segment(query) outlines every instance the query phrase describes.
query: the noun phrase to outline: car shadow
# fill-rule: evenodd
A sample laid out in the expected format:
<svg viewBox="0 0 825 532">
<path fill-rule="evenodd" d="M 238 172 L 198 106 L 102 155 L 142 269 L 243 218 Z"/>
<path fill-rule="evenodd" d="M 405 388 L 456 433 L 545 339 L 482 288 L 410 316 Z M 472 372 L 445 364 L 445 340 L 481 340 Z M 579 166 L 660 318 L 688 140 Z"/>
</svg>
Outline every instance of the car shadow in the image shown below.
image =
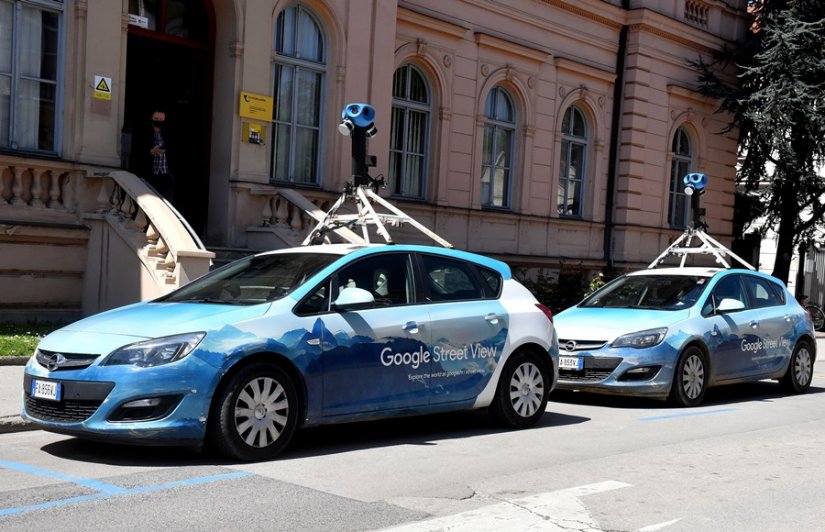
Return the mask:
<svg viewBox="0 0 825 532">
<path fill-rule="evenodd" d="M 774 381 L 759 381 L 755 382 L 718 386 L 708 389 L 702 402 L 702 406 L 726 405 L 756 401 L 774 401 L 795 396 L 786 392 Z M 555 390 L 550 397 L 550 410 L 553 403 L 574 404 L 626 409 L 674 409 L 685 408 L 668 401 L 612 394 L 594 393 L 581 391 L 563 390 Z M 825 393 L 825 388 L 811 386 L 805 394 L 816 394 Z"/>
<path fill-rule="evenodd" d="M 508 432 L 513 432 L 494 423 L 486 412 L 481 411 L 457 412 L 328 425 L 298 430 L 289 445 L 275 460 L 286 460 L 331 455 L 359 450 L 408 445 L 432 446 L 443 440 L 459 439 Z M 230 465 L 238 463 L 225 459 L 210 448 L 137 446 L 118 443 L 109 443 L 73 438 L 68 438 L 41 447 L 44 452 L 63 459 L 81 462 L 121 466 L 175 467 L 185 466 Z M 590 419 L 586 417 L 556 413 L 552 408 L 552 403 L 548 403 L 548 410 L 535 426 L 525 430 L 547 429 L 583 423 Z"/>
</svg>

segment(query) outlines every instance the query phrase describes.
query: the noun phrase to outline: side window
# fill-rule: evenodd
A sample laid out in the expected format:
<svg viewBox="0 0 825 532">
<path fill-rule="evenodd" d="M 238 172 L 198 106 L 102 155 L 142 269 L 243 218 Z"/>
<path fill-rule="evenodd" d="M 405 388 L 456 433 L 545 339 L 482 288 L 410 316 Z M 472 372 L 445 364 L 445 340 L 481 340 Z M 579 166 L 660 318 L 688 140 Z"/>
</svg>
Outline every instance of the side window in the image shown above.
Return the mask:
<svg viewBox="0 0 825 532">
<path fill-rule="evenodd" d="M 330 282 L 328 278 L 325 282 L 320 285 L 317 289 L 302 300 L 295 309 L 295 313 L 299 316 L 306 316 L 323 313 L 329 311 L 329 298 L 328 298 Z"/>
<path fill-rule="evenodd" d="M 710 297 L 703 308 L 703 314 L 709 314 L 725 299 L 734 299 L 744 303 L 748 303 L 742 288 L 742 284 L 738 275 L 730 275 L 720 280 L 714 287 Z"/>
<path fill-rule="evenodd" d="M 782 305 L 783 301 L 778 296 L 778 292 L 772 284 L 765 280 L 750 276 L 744 277 L 745 284 L 750 300 L 751 307 L 756 308 L 762 308 Z"/>
<path fill-rule="evenodd" d="M 424 282 L 428 300 L 433 301 L 451 301 L 477 299 L 482 297 L 483 291 L 474 274 L 472 267 L 467 263 L 457 260 L 431 255 L 422 255 L 422 261 L 424 268 Z"/>
<path fill-rule="evenodd" d="M 337 273 L 338 292 L 349 287 L 356 287 L 372 292 L 378 306 L 391 306 L 408 304 L 413 301 L 412 279 L 408 254 L 394 253 L 365 258 L 343 268 Z"/>
<path fill-rule="evenodd" d="M 478 270 L 484 280 L 487 284 L 488 291 L 487 292 L 487 297 L 492 299 L 498 297 L 500 293 L 502 284 L 502 279 L 501 274 L 493 270 L 482 267 L 477 267 Z"/>
</svg>

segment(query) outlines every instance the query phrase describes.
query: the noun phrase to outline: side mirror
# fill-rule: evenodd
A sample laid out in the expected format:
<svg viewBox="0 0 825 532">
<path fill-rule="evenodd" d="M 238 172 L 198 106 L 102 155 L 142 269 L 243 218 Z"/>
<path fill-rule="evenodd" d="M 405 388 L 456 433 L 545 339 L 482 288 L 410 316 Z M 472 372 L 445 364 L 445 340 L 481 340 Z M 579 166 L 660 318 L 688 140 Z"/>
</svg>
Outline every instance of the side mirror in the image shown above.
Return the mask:
<svg viewBox="0 0 825 532">
<path fill-rule="evenodd" d="M 741 310 L 745 308 L 745 304 L 741 301 L 731 298 L 724 298 L 719 304 L 716 309 L 718 313 L 723 313 Z"/>
<path fill-rule="evenodd" d="M 371 307 L 376 303 L 374 297 L 369 291 L 359 288 L 353 287 L 342 290 L 338 297 L 333 303 L 333 308 L 340 311 L 354 310 Z"/>
</svg>

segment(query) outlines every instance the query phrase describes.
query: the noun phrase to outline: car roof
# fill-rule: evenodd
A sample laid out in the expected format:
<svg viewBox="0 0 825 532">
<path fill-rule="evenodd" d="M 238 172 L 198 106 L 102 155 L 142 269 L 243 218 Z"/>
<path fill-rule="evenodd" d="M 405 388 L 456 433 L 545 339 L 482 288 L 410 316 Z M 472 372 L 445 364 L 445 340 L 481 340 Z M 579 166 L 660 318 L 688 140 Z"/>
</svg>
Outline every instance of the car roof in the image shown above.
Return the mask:
<svg viewBox="0 0 825 532">
<path fill-rule="evenodd" d="M 675 267 L 671 268 L 662 268 L 648 269 L 631 272 L 627 274 L 628 276 L 651 275 L 668 275 L 672 276 L 677 275 L 692 276 L 707 277 L 711 277 L 724 270 L 720 268 L 700 267 Z"/>
<path fill-rule="evenodd" d="M 401 252 L 413 252 L 435 254 L 457 259 L 469 261 L 494 270 L 501 274 L 504 279 L 512 279 L 512 273 L 509 265 L 499 260 L 482 255 L 456 249 L 433 246 L 400 244 L 325 244 L 287 248 L 268 251 L 258 254 L 259 257 L 273 254 L 296 253 L 312 253 L 327 254 L 343 256 L 351 254 L 368 255 L 373 253 L 394 251 Z"/>
</svg>

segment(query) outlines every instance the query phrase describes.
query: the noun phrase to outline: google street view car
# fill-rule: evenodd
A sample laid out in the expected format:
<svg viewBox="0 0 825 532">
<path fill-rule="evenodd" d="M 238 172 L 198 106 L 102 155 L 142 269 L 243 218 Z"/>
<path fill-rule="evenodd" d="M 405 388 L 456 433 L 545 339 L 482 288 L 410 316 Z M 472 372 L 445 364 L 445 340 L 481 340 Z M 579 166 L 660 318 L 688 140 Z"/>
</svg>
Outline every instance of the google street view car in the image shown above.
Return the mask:
<svg viewBox="0 0 825 532">
<path fill-rule="evenodd" d="M 57 330 L 42 340 L 24 373 L 23 416 L 45 430 L 87 438 L 130 443 L 198 445 L 207 440 L 228 457 L 244 460 L 266 459 L 283 450 L 298 427 L 392 416 L 486 408 L 508 427 L 523 428 L 537 423 L 558 377 L 558 343 L 549 311 L 513 278 L 506 263 L 470 253 L 426 246 L 332 244 L 266 252 L 231 263 L 159 299 L 104 312 Z"/>
<path fill-rule="evenodd" d="M 773 277 L 752 270 L 689 267 L 638 270 L 614 280 L 575 306 L 558 314 L 555 323 L 560 339 L 560 367 L 559 388 L 670 399 L 679 405 L 694 406 L 700 404 L 708 387 L 723 384 L 776 378 L 783 387 L 793 393 L 802 393 L 810 387 L 816 352 L 816 342 L 811 318 L 784 286 Z"/>
</svg>

